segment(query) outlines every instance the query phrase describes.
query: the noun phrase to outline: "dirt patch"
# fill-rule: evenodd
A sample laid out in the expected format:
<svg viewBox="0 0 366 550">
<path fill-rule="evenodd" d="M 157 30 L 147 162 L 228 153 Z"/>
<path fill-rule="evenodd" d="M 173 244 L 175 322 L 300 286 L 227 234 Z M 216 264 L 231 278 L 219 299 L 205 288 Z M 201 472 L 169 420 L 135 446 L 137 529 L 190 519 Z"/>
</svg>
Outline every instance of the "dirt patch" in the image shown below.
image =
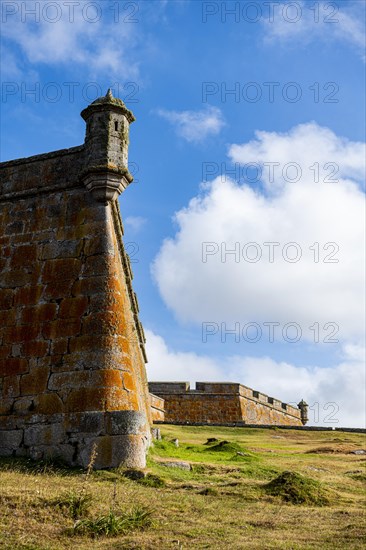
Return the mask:
<svg viewBox="0 0 366 550">
<path fill-rule="evenodd" d="M 308 454 L 354 454 L 355 452 L 361 450 L 356 447 L 357 446 L 341 445 L 338 445 L 334 446 L 324 446 L 312 449 L 311 449 L 305 452 Z"/>
</svg>

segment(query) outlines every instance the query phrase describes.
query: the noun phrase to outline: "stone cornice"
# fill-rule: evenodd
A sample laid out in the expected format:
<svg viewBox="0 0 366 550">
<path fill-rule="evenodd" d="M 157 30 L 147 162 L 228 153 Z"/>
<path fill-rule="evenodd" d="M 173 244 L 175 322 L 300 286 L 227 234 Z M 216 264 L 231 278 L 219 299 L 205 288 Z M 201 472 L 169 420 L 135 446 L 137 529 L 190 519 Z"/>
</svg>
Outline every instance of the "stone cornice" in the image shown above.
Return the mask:
<svg viewBox="0 0 366 550">
<path fill-rule="evenodd" d="M 81 145 L 70 148 L 58 150 L 47 153 L 40 154 L 29 157 L 20 158 L 12 160 L 6 161 L 0 163 L 0 170 L 13 166 L 17 166 L 55 158 L 74 154 L 79 153 L 84 151 L 84 145 Z"/>
</svg>

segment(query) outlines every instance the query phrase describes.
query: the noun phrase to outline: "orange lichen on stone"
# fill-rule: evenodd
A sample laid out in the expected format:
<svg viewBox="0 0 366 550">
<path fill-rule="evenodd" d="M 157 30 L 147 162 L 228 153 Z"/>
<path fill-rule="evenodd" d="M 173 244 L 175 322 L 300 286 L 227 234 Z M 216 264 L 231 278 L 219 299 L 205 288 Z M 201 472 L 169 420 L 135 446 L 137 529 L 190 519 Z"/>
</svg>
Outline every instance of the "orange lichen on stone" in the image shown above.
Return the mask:
<svg viewBox="0 0 366 550">
<path fill-rule="evenodd" d="M 77 318 L 81 318 L 85 313 L 88 307 L 88 298 L 84 296 L 85 297 L 66 298 L 61 301 L 59 308 L 58 317 L 62 319 Z"/>
<path fill-rule="evenodd" d="M 28 360 L 24 358 L 15 357 L 17 358 L 10 357 L 10 358 L 0 360 L 0 376 L 11 376 L 24 373 L 28 371 Z"/>
<path fill-rule="evenodd" d="M 38 414 L 47 415 L 55 414 L 63 412 L 63 403 L 59 396 L 55 393 L 46 393 L 38 395 L 38 399 L 37 408 Z"/>
<path fill-rule="evenodd" d="M 20 384 L 22 396 L 35 395 L 45 392 L 47 387 L 47 382 L 49 375 L 49 368 L 41 366 L 43 367 L 31 367 L 29 374 L 22 375 Z"/>
</svg>

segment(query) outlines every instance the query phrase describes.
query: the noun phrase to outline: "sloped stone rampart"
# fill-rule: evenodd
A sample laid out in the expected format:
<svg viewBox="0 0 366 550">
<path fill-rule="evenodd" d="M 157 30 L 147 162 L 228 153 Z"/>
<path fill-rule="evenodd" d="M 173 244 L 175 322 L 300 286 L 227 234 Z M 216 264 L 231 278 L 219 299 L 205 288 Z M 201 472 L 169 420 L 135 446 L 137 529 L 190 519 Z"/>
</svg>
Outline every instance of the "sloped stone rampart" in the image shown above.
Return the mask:
<svg viewBox="0 0 366 550">
<path fill-rule="evenodd" d="M 35 458 L 61 458 L 70 464 L 87 465 L 94 445 L 97 451 L 96 467 L 130 466 L 143 468 L 150 439 L 151 414 L 145 367 L 144 333 L 138 318 L 138 303 L 132 288 L 132 271 L 122 241 L 123 229 L 117 200 L 97 200 L 102 193 L 94 194 L 84 186 L 87 144 L 79 147 L 0 164 L 0 453 L 4 455 L 29 456 Z M 105 180 L 109 178 L 106 167 Z"/>
</svg>

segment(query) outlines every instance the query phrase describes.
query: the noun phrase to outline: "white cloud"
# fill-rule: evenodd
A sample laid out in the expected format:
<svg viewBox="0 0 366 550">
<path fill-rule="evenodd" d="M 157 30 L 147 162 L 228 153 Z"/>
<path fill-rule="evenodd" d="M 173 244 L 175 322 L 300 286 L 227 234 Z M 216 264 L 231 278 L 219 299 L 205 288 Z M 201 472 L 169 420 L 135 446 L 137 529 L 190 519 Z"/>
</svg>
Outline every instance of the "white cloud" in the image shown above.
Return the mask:
<svg viewBox="0 0 366 550">
<path fill-rule="evenodd" d="M 174 126 L 177 134 L 189 142 L 199 143 L 204 141 L 210 136 L 218 135 L 225 123 L 221 110 L 219 108 L 211 106 L 207 106 L 206 109 L 199 111 L 170 111 L 162 109 L 157 110 L 157 114 L 164 118 Z"/>
<path fill-rule="evenodd" d="M 147 219 L 143 217 L 139 216 L 129 216 L 124 219 L 124 225 L 131 231 L 135 233 L 139 232 L 146 223 Z"/>
<path fill-rule="evenodd" d="M 322 326 L 329 321 L 339 325 L 338 337 L 341 342 L 357 340 L 364 332 L 364 195 L 359 186 L 364 158 L 364 148 L 361 144 L 340 138 L 329 130 L 313 123 L 296 127 L 285 134 L 258 132 L 256 141 L 230 147 L 230 156 L 237 162 L 279 162 L 274 181 L 270 184 L 264 170 L 262 174 L 263 187 L 255 190 L 247 184 L 241 184 L 225 177 L 218 177 L 204 187 L 203 191 L 174 216 L 179 229 L 174 237 L 164 241 L 152 267 L 152 271 L 163 300 L 180 321 L 199 324 L 206 321 L 221 322 L 275 321 L 284 324 L 291 321 L 298 323 L 303 329 L 303 339 L 313 340 L 313 333 L 309 328 L 316 321 Z M 291 162 L 297 162 L 303 175 L 295 184 L 282 177 L 282 169 Z M 325 183 L 324 179 L 329 170 L 323 170 L 324 162 L 335 162 L 339 167 L 338 182 Z M 308 168 L 316 162 L 320 165 L 320 182 L 315 184 L 313 171 Z M 209 248 L 202 243 L 211 243 L 213 253 L 203 261 L 202 250 Z M 274 247 L 274 261 L 270 261 L 268 242 L 280 243 Z M 257 263 L 248 262 L 258 253 L 263 254 Z M 298 262 L 289 262 L 298 253 L 302 253 Z M 297 250 L 293 247 L 286 248 L 289 242 L 297 242 Z M 237 255 L 224 253 L 236 248 Z M 246 247 L 247 243 L 257 243 L 254 248 Z M 327 259 L 339 261 L 335 263 L 323 262 Z M 319 246 L 319 261 L 317 261 L 317 246 Z"/>
<path fill-rule="evenodd" d="M 244 144 L 233 144 L 229 149 L 229 156 L 233 162 L 237 162 L 243 165 L 255 162 L 259 163 L 261 179 L 270 191 L 277 187 L 282 188 L 290 181 L 292 186 L 296 184 L 297 175 L 302 176 L 299 182 L 300 185 L 310 185 L 314 183 L 318 172 L 320 181 L 337 183 L 338 179 L 345 180 L 350 179 L 360 183 L 364 177 L 366 164 L 365 144 L 360 142 L 354 142 L 338 136 L 328 128 L 320 126 L 314 122 L 301 124 L 284 133 L 260 131 L 255 132 L 256 139 Z M 296 166 L 292 167 L 287 163 L 297 163 L 301 168 L 300 172 Z M 267 163 L 278 163 L 273 168 Z"/>
<path fill-rule="evenodd" d="M 148 371 L 148 380 L 153 381 L 165 380 L 170 381 L 189 381 L 193 382 L 199 379 L 212 380 L 218 380 L 220 377 L 220 366 L 212 358 L 199 355 L 193 352 L 177 352 L 169 349 L 166 343 L 162 337 L 149 330 L 145 330 L 147 342 L 146 344 L 148 357 L 147 371 Z"/>
<path fill-rule="evenodd" d="M 32 1 L 13 2 L 11 11 L 16 10 L 16 14 L 9 13 L 2 25 L 3 38 L 7 39 L 8 46 L 17 45 L 30 63 L 51 65 L 68 64 L 72 63 L 87 68 L 91 77 L 101 74 L 105 74 L 112 78 L 118 78 L 122 74 L 124 78 L 135 78 L 138 74 L 138 66 L 131 54 L 131 48 L 135 43 L 138 30 L 136 24 L 123 24 L 122 20 L 117 22 L 113 20 L 111 8 L 107 8 L 106 3 L 79 3 L 73 7 L 66 2 L 50 2 L 47 10 L 41 2 Z M 31 15 L 31 11 L 35 11 L 35 15 Z"/>
<path fill-rule="evenodd" d="M 191 385 L 197 381 L 224 381 L 239 382 L 288 403 L 298 403 L 303 397 L 311 408 L 309 412 L 309 424 L 327 426 L 362 427 L 365 423 L 365 371 L 363 359 L 365 355 L 361 347 L 346 350 L 344 360 L 338 364 L 328 368 L 310 367 L 298 367 L 285 362 L 277 362 L 269 357 L 243 357 L 236 355 L 219 360 L 193 353 L 181 352 L 169 349 L 163 338 L 147 330 L 147 352 L 149 361 L 147 365 L 148 377 L 150 381 L 190 381 Z M 331 419 L 337 419 L 338 423 L 330 423 Z"/>
<path fill-rule="evenodd" d="M 349 1 L 340 3 L 323 1 L 314 3 L 310 3 L 302 0 L 295 2 L 281 2 L 272 6 L 274 10 L 270 18 L 268 12 L 261 20 L 264 26 L 265 38 L 269 43 L 278 42 L 285 44 L 292 41 L 308 43 L 314 40 L 331 41 L 338 40 L 350 45 L 365 59 L 365 28 L 364 23 L 365 7 L 363 2 L 355 1 Z"/>
</svg>

